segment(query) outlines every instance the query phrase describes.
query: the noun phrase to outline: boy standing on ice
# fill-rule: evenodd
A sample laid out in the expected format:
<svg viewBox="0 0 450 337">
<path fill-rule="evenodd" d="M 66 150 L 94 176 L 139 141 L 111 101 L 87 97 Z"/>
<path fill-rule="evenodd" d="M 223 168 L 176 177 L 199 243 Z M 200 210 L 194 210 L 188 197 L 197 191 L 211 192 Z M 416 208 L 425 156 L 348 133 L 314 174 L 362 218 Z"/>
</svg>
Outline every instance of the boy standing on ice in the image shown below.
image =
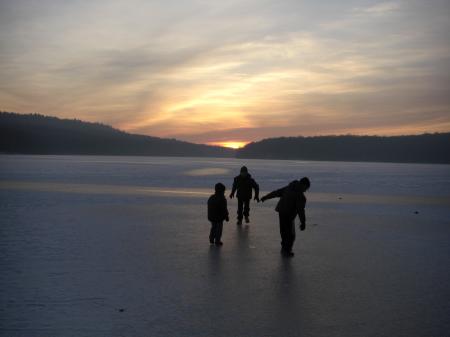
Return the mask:
<svg viewBox="0 0 450 337">
<path fill-rule="evenodd" d="M 279 213 L 279 223 L 281 239 L 281 245 L 282 246 L 281 253 L 285 256 L 291 257 L 295 255 L 292 251 L 293 244 L 295 240 L 295 219 L 298 214 L 300 221 L 300 229 L 301 231 L 305 230 L 306 224 L 305 210 L 306 202 L 306 198 L 304 194 L 310 187 L 310 183 L 309 178 L 305 177 L 301 179 L 293 181 L 287 186 L 272 192 L 260 198 L 263 203 L 266 200 L 277 197 L 280 198 L 275 210 Z"/>
<path fill-rule="evenodd" d="M 229 218 L 227 206 L 227 201 L 225 197 L 225 186 L 221 183 L 217 183 L 215 186 L 215 194 L 211 195 L 208 200 L 208 219 L 211 223 L 211 228 L 209 238 L 210 244 L 215 244 L 216 246 L 220 246 L 223 244 L 221 240 L 223 224 L 223 220 L 229 221 Z"/>
<path fill-rule="evenodd" d="M 240 175 L 236 176 L 233 183 L 232 191 L 229 198 L 233 198 L 237 190 L 238 207 L 237 214 L 237 225 L 241 225 L 243 217 L 244 215 L 246 223 L 250 223 L 249 217 L 250 205 L 250 201 L 252 197 L 252 190 L 255 189 L 255 200 L 259 203 L 259 186 L 249 173 L 247 167 L 243 166 L 240 171 Z"/>
</svg>

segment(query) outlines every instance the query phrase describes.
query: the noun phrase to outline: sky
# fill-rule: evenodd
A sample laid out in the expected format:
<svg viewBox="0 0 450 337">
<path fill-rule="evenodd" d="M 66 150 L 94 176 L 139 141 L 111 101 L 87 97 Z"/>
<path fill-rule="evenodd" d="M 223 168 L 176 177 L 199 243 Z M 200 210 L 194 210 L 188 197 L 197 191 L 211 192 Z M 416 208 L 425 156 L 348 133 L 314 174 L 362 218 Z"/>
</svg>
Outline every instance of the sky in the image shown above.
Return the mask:
<svg viewBox="0 0 450 337">
<path fill-rule="evenodd" d="M 450 2 L 446 0 L 353 1 L 283 0 L 171 1 L 131 0 L 49 1 L 0 0 L 0 111 L 41 114 L 104 123 L 129 132 L 234 147 L 265 138 L 284 136 L 346 134 L 392 135 L 450 131 Z"/>
</svg>

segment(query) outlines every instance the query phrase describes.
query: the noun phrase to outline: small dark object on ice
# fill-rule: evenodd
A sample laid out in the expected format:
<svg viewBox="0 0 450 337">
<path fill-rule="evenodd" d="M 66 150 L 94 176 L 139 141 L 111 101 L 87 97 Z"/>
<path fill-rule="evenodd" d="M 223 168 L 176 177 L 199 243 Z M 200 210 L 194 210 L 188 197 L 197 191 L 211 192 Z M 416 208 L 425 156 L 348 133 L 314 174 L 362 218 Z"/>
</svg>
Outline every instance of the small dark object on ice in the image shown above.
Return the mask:
<svg viewBox="0 0 450 337">
<path fill-rule="evenodd" d="M 414 214 L 419 214 L 419 211 L 415 211 Z"/>
<path fill-rule="evenodd" d="M 339 200 L 343 199 L 341 198 L 343 197 L 338 197 Z"/>
<path fill-rule="evenodd" d="M 120 308 L 119 311 L 120 312 L 124 312 L 126 310 L 124 308 Z"/>
</svg>

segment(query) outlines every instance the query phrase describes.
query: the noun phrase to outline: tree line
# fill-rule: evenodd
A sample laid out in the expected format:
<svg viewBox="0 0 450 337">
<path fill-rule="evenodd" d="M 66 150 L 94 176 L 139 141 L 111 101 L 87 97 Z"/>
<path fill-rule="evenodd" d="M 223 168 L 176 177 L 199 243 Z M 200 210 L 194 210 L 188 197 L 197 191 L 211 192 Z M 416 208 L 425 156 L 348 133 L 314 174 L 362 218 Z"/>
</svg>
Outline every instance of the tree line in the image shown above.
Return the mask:
<svg viewBox="0 0 450 337">
<path fill-rule="evenodd" d="M 354 136 L 350 135 L 336 136 L 290 137 L 271 138 L 249 144 L 237 152 L 237 158 L 280 159 L 305 160 L 336 161 L 356 161 L 422 163 L 450 163 L 450 133 L 436 133 L 419 135 L 383 137 L 379 136 Z"/>
<path fill-rule="evenodd" d="M 288 137 L 271 138 L 251 143 L 238 151 L 221 147 L 196 144 L 178 140 L 139 135 L 127 133 L 99 123 L 92 123 L 71 119 L 63 119 L 35 114 L 20 114 L 8 112 L 0 112 L 0 153 L 35 154 L 125 155 L 166 156 L 232 157 L 242 158 L 337 161 L 403 162 L 408 163 L 450 163 L 450 133 L 440 133 L 416 135 L 383 137 L 379 136 L 360 136 L 346 135 L 340 136 Z"/>
<path fill-rule="evenodd" d="M 161 138 L 127 133 L 99 123 L 92 123 L 69 119 L 62 119 L 35 114 L 21 114 L 6 112 L 0 112 L 0 153 L 34 154 L 69 154 L 92 155 L 135 155 L 158 156 L 190 156 L 227 157 L 234 156 L 234 152 L 230 149 L 220 147 L 197 144 L 171 139 Z"/>
</svg>

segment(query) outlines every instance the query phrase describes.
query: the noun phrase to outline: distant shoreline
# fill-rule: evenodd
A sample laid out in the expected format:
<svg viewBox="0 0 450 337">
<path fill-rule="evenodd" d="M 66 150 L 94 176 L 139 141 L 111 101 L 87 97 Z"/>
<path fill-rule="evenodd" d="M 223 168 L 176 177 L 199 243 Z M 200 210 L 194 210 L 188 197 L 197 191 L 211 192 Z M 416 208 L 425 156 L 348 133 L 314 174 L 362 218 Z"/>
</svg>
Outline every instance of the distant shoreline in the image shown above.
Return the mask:
<svg viewBox="0 0 450 337">
<path fill-rule="evenodd" d="M 310 161 L 333 162 L 444 164 L 450 164 L 450 133 L 443 133 L 397 136 L 364 136 L 344 135 L 340 136 L 288 137 L 271 138 L 251 143 L 237 150 L 218 146 L 190 143 L 185 141 L 126 133 L 107 125 L 85 122 L 78 120 L 63 119 L 35 114 L 20 114 L 0 111 L 0 153 L 5 154 L 34 155 L 73 155 L 185 157 L 229 158 L 248 159 Z"/>
</svg>

